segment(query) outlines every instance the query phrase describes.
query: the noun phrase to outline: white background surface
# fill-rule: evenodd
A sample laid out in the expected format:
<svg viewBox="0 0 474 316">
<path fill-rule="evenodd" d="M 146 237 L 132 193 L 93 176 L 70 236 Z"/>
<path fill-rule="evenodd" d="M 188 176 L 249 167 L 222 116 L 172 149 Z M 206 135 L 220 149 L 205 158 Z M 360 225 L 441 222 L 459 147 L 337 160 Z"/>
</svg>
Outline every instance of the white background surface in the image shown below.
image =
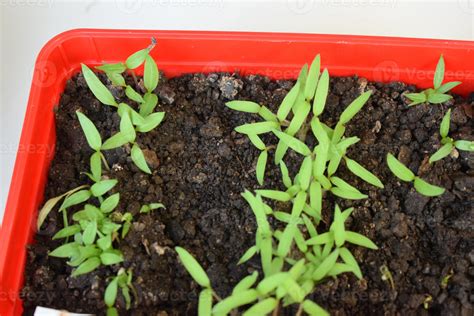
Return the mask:
<svg viewBox="0 0 474 316">
<path fill-rule="evenodd" d="M 68 29 L 86 27 L 92 28 L 220 30 L 322 33 L 397 36 L 473 40 L 474 0 L 427 0 L 423 1 L 393 0 L 288 0 L 267 1 L 193 0 L 81 1 L 37 0 L 0 0 L 0 83 L 1 87 L 0 110 L 0 224 L 2 219 L 17 147 L 21 131 L 36 55 L 47 40 L 59 33 Z"/>
</svg>

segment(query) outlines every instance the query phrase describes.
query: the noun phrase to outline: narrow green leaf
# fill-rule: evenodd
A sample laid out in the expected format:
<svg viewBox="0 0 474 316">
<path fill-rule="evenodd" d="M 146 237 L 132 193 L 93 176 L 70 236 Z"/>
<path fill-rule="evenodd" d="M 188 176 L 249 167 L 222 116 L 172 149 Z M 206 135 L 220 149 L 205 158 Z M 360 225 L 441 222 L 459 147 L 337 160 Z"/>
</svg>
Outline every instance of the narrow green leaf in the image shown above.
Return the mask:
<svg viewBox="0 0 474 316">
<path fill-rule="evenodd" d="M 126 69 L 126 67 L 124 63 L 120 62 L 121 63 L 108 64 L 104 64 L 100 66 L 94 67 L 97 69 L 106 72 L 112 72 L 123 73 Z"/>
<path fill-rule="evenodd" d="M 120 198 L 120 193 L 115 193 L 107 198 L 102 202 L 100 206 L 100 210 L 104 213 L 109 213 L 114 210 L 117 206 L 119 202 Z"/>
<path fill-rule="evenodd" d="M 67 227 L 66 227 L 57 232 L 52 238 L 52 240 L 55 240 L 68 237 L 73 236 L 81 231 L 81 227 L 78 225 L 72 225 Z"/>
<path fill-rule="evenodd" d="M 311 238 L 306 241 L 306 244 L 309 245 L 321 245 L 329 243 L 333 241 L 334 241 L 334 239 L 332 235 L 330 233 L 326 232 L 326 233 L 321 234 Z"/>
<path fill-rule="evenodd" d="M 144 85 L 148 92 L 152 92 L 157 87 L 159 79 L 159 74 L 157 66 L 153 58 L 149 55 L 147 55 L 145 59 L 144 72 Z"/>
<path fill-rule="evenodd" d="M 453 82 L 448 82 L 440 86 L 437 90 L 438 93 L 445 93 L 449 91 L 457 86 L 461 84 L 461 82 L 459 81 L 455 81 Z"/>
<path fill-rule="evenodd" d="M 280 121 L 284 121 L 287 117 L 293 106 L 299 93 L 300 93 L 300 84 L 298 81 L 293 87 L 287 94 L 283 100 L 277 112 L 277 116 Z"/>
<path fill-rule="evenodd" d="M 292 181 L 290 177 L 289 178 L 289 173 L 286 164 L 283 162 L 285 161 L 280 161 L 279 166 L 280 164 L 280 168 L 282 175 L 282 180 L 285 186 L 285 187 L 290 188 L 292 185 Z"/>
<path fill-rule="evenodd" d="M 149 92 L 145 94 L 143 98 L 144 102 L 140 104 L 140 108 L 139 112 L 141 116 L 145 117 L 152 113 L 158 103 L 158 99 L 157 95 Z"/>
<path fill-rule="evenodd" d="M 106 316 L 119 316 L 117 309 L 114 307 L 108 307 L 106 312 Z"/>
<path fill-rule="evenodd" d="M 314 135 L 318 141 L 320 145 L 327 147 L 329 145 L 330 141 L 329 137 L 323 126 L 323 125 L 317 117 L 314 117 L 311 121 L 311 128 Z"/>
<path fill-rule="evenodd" d="M 262 270 L 263 270 L 265 276 L 271 275 L 272 267 L 273 247 L 271 238 L 270 238 L 265 237 L 261 239 L 260 249 L 261 261 Z"/>
<path fill-rule="evenodd" d="M 299 172 L 299 183 L 301 187 L 302 190 L 306 191 L 309 187 L 312 174 L 312 167 L 313 161 L 311 156 L 307 156 L 303 161 Z"/>
<path fill-rule="evenodd" d="M 333 194 L 344 199 L 348 199 L 355 200 L 364 199 L 368 197 L 368 196 L 357 191 L 350 190 L 339 188 L 341 187 L 332 187 L 330 190 Z"/>
<path fill-rule="evenodd" d="M 123 262 L 124 258 L 122 253 L 120 251 L 116 250 L 109 250 L 102 252 L 100 255 L 100 259 L 103 265 L 111 265 Z"/>
<path fill-rule="evenodd" d="M 112 94 L 94 73 L 91 69 L 84 64 L 81 64 L 82 72 L 85 80 L 89 88 L 97 99 L 102 103 L 107 105 L 114 106 L 118 106 Z"/>
<path fill-rule="evenodd" d="M 429 103 L 434 104 L 440 104 L 449 101 L 453 97 L 450 95 L 438 93 L 432 93 L 430 94 L 429 94 L 427 99 Z"/>
<path fill-rule="evenodd" d="M 99 267 L 101 263 L 100 259 L 97 257 L 93 257 L 88 259 L 81 264 L 72 272 L 72 276 L 74 277 L 91 272 Z"/>
<path fill-rule="evenodd" d="M 429 158 L 429 163 L 433 163 L 434 162 L 442 159 L 449 155 L 452 151 L 454 147 L 453 143 L 449 142 L 445 144 L 438 150 Z"/>
<path fill-rule="evenodd" d="M 152 130 L 158 126 L 163 120 L 165 116 L 165 112 L 156 112 L 149 115 L 145 118 L 143 123 L 137 126 L 136 131 L 144 133 L 148 132 Z"/>
<path fill-rule="evenodd" d="M 287 193 L 282 191 L 274 190 L 258 190 L 254 191 L 258 194 L 259 194 L 264 197 L 275 200 L 285 202 L 289 201 L 291 198 L 291 196 Z"/>
<path fill-rule="evenodd" d="M 349 272 L 353 272 L 354 274 L 354 268 L 351 266 L 346 264 L 340 263 L 335 263 L 335 264 L 331 270 L 327 273 L 327 276 L 331 276 L 336 277 L 341 274 L 344 273 Z"/>
<path fill-rule="evenodd" d="M 320 73 L 320 69 L 321 59 L 319 53 L 314 59 L 310 67 L 305 87 L 305 97 L 307 101 L 311 101 L 315 95 L 316 88 L 317 86 Z"/>
<path fill-rule="evenodd" d="M 419 104 L 424 103 L 427 101 L 427 97 L 425 93 L 408 93 L 403 95 L 413 102 L 409 104 L 409 106 L 413 106 Z"/>
<path fill-rule="evenodd" d="M 242 292 L 237 295 L 233 295 L 229 297 L 224 299 L 215 305 L 212 311 L 212 314 L 217 315 L 226 315 L 232 311 L 232 310 L 241 306 L 246 305 L 254 301 L 258 298 L 258 294 L 256 290 L 251 289 L 246 291 Z"/>
<path fill-rule="evenodd" d="M 308 146 L 298 139 L 280 131 L 274 129 L 273 131 L 278 138 L 295 151 L 301 154 L 302 155 L 307 156 L 311 155 L 311 151 L 308 147 Z"/>
<path fill-rule="evenodd" d="M 431 197 L 435 196 L 439 196 L 445 192 L 445 189 L 431 184 L 418 177 L 415 177 L 414 182 L 414 186 L 417 192 L 423 195 Z"/>
<path fill-rule="evenodd" d="M 296 134 L 300 129 L 303 124 L 306 120 L 309 113 L 311 109 L 311 107 L 309 103 L 305 101 L 302 103 L 295 112 L 294 116 L 285 132 L 287 134 L 292 136 Z"/>
<path fill-rule="evenodd" d="M 264 120 L 269 121 L 279 122 L 278 117 L 266 107 L 262 105 L 258 113 Z"/>
<path fill-rule="evenodd" d="M 257 180 L 260 185 L 263 185 L 264 177 L 267 161 L 268 156 L 268 152 L 265 150 L 263 151 L 262 151 L 258 158 L 256 168 L 256 174 Z"/>
<path fill-rule="evenodd" d="M 89 190 L 81 190 L 79 191 L 67 196 L 59 209 L 59 211 L 65 210 L 66 209 L 72 206 L 80 204 L 86 201 L 90 198 L 91 194 Z"/>
<path fill-rule="evenodd" d="M 294 237 L 296 229 L 296 224 L 291 223 L 286 226 L 285 230 L 284 230 L 279 242 L 277 252 L 279 257 L 285 257 L 287 256 L 293 242 Z"/>
<path fill-rule="evenodd" d="M 347 191 L 351 191 L 360 193 L 360 191 L 356 188 L 348 183 L 344 180 L 338 177 L 334 176 L 330 178 L 330 180 L 335 186 Z"/>
<path fill-rule="evenodd" d="M 83 241 L 85 245 L 91 245 L 94 243 L 97 233 L 97 222 L 93 221 L 95 222 L 89 222 L 86 227 L 82 235 L 82 241 Z"/>
<path fill-rule="evenodd" d="M 254 102 L 250 101 L 244 101 L 236 100 L 234 101 L 230 101 L 226 103 L 226 106 L 233 110 L 240 111 L 240 112 L 253 113 L 258 114 L 261 108 L 261 106 L 260 105 Z"/>
<path fill-rule="evenodd" d="M 97 246 L 102 250 L 108 250 L 112 245 L 112 240 L 111 235 L 105 235 L 105 236 L 98 239 L 97 242 Z"/>
<path fill-rule="evenodd" d="M 183 248 L 179 247 L 174 247 L 183 265 L 195 281 L 201 286 L 206 288 L 210 288 L 210 282 L 208 276 L 204 270 L 196 260 L 188 251 Z"/>
<path fill-rule="evenodd" d="M 474 141 L 462 140 L 458 140 L 454 142 L 455 147 L 460 150 L 467 151 L 474 151 Z"/>
<path fill-rule="evenodd" d="M 304 299 L 305 298 L 305 294 L 303 290 L 300 286 L 294 279 L 290 278 L 285 281 L 284 286 L 289 297 L 295 302 L 301 303 Z"/>
<path fill-rule="evenodd" d="M 269 132 L 273 130 L 274 129 L 279 127 L 279 124 L 276 122 L 272 122 L 264 121 L 266 122 L 261 122 L 245 124 L 237 127 L 236 126 L 235 131 L 236 131 L 243 134 L 252 134 L 256 135 Z"/>
<path fill-rule="evenodd" d="M 126 86 L 126 83 L 124 78 L 120 73 L 116 72 L 106 72 L 106 75 L 113 85 L 122 87 Z"/>
<path fill-rule="evenodd" d="M 339 256 L 339 249 L 336 248 L 332 253 L 323 260 L 321 264 L 317 267 L 312 276 L 313 279 L 317 281 L 323 279 L 331 269 L 332 269 L 336 262 Z"/>
<path fill-rule="evenodd" d="M 245 191 L 242 195 L 251 207 L 252 210 L 256 218 L 257 223 L 259 227 L 266 231 L 269 231 L 269 228 L 267 220 L 262 201 L 254 196 L 254 195 L 247 190 L 245 190 Z"/>
<path fill-rule="evenodd" d="M 294 200 L 292 209 L 291 214 L 292 218 L 292 222 L 296 224 L 301 214 L 306 203 L 307 197 L 307 193 L 304 191 L 300 191 Z"/>
<path fill-rule="evenodd" d="M 258 276 L 258 272 L 256 271 L 255 270 L 252 274 L 247 276 L 240 281 L 238 283 L 234 288 L 232 292 L 232 296 L 233 295 L 240 293 L 249 289 L 254 285 L 257 280 Z"/>
<path fill-rule="evenodd" d="M 131 150 L 131 156 L 132 160 L 139 169 L 146 173 L 151 174 L 151 171 L 148 166 L 144 155 L 143 152 L 137 144 L 134 144 Z"/>
<path fill-rule="evenodd" d="M 310 236 L 311 237 L 315 237 L 318 235 L 316 229 L 314 225 L 308 217 L 304 214 L 302 214 L 302 217 L 304 221 L 304 223 L 308 232 Z"/>
<path fill-rule="evenodd" d="M 107 286 L 104 295 L 104 301 L 108 307 L 113 307 L 115 304 L 116 299 L 117 295 L 118 285 L 118 278 L 114 278 Z"/>
<path fill-rule="evenodd" d="M 103 150 L 108 150 L 120 147 L 128 143 L 129 142 L 128 140 L 122 133 L 118 132 L 105 141 L 101 148 Z"/>
<path fill-rule="evenodd" d="M 278 141 L 277 147 L 275 151 L 275 164 L 279 164 L 281 162 L 289 147 L 281 140 Z"/>
<path fill-rule="evenodd" d="M 330 314 L 317 304 L 309 300 L 305 300 L 303 303 L 303 310 L 311 316 L 329 316 Z"/>
<path fill-rule="evenodd" d="M 213 298 L 212 291 L 211 289 L 204 289 L 200 292 L 199 299 L 198 312 L 198 316 L 211 316 L 212 314 L 212 302 Z"/>
<path fill-rule="evenodd" d="M 437 65 L 434 76 L 433 83 L 434 89 L 436 89 L 440 88 L 443 80 L 444 80 L 445 66 L 443 55 L 441 55 L 437 64 Z"/>
<path fill-rule="evenodd" d="M 264 151 L 266 148 L 265 144 L 263 142 L 259 136 L 255 134 L 248 134 L 246 135 L 250 138 L 249 139 L 256 148 L 262 151 Z"/>
<path fill-rule="evenodd" d="M 340 252 L 340 256 L 345 263 L 353 267 L 353 272 L 356 276 L 358 279 L 362 279 L 362 273 L 358 264 L 356 260 L 352 254 L 347 248 L 343 247 L 339 249 Z"/>
<path fill-rule="evenodd" d="M 138 103 L 143 103 L 144 101 L 143 97 L 131 87 L 132 86 L 127 85 L 125 91 L 126 96 L 130 99 Z"/>
<path fill-rule="evenodd" d="M 345 124 L 349 122 L 362 108 L 371 96 L 372 92 L 369 90 L 361 95 L 350 104 L 343 112 L 340 117 L 339 123 L 341 124 Z"/>
<path fill-rule="evenodd" d="M 96 182 L 100 181 L 102 174 L 102 167 L 101 154 L 99 150 L 91 155 L 90 160 L 91 172 L 95 182 Z"/>
<path fill-rule="evenodd" d="M 108 180 L 103 180 L 92 185 L 91 190 L 90 190 L 93 196 L 98 197 L 103 195 L 112 189 L 118 182 L 116 179 L 110 179 Z"/>
<path fill-rule="evenodd" d="M 255 304 L 243 313 L 243 316 L 259 316 L 266 315 L 272 312 L 278 305 L 278 301 L 274 298 L 270 297 L 262 300 L 256 304 Z"/>
<path fill-rule="evenodd" d="M 100 150 L 102 143 L 101 137 L 93 122 L 82 113 L 78 111 L 76 111 L 76 115 L 77 115 L 81 126 L 84 133 L 87 141 L 90 147 L 95 150 L 98 151 Z"/>
<path fill-rule="evenodd" d="M 409 182 L 413 181 L 415 178 L 415 174 L 398 160 L 390 153 L 388 153 L 387 156 L 387 163 L 389 168 L 395 176 L 397 176 L 400 180 L 404 181 Z"/>
<path fill-rule="evenodd" d="M 263 296 L 271 292 L 279 286 L 283 284 L 287 279 L 291 277 L 291 275 L 287 272 L 281 272 L 276 274 L 266 277 L 258 284 L 257 289 L 258 293 Z"/>
<path fill-rule="evenodd" d="M 324 110 L 325 104 L 327 99 L 329 87 L 329 74 L 327 70 L 328 69 L 324 69 L 319 80 L 315 94 L 313 104 L 313 113 L 315 116 L 319 116 Z"/>
<path fill-rule="evenodd" d="M 238 265 L 242 264 L 246 262 L 252 258 L 256 253 L 257 251 L 257 247 L 255 246 L 253 246 L 249 248 L 240 259 L 238 262 Z"/>
<path fill-rule="evenodd" d="M 368 238 L 362 235 L 355 232 L 350 231 L 346 231 L 346 235 L 345 237 L 346 241 L 363 247 L 375 250 L 379 248 Z"/>
<path fill-rule="evenodd" d="M 43 206 L 39 212 L 37 222 L 37 230 L 39 231 L 44 221 L 56 204 L 63 198 L 83 188 L 87 187 L 87 185 L 83 185 L 83 186 L 78 187 L 71 190 L 59 196 L 49 199 Z"/>
<path fill-rule="evenodd" d="M 308 247 L 304 238 L 304 237 L 298 228 L 297 226 L 295 231 L 294 238 L 297 247 L 302 253 L 306 253 L 308 251 Z"/>
<path fill-rule="evenodd" d="M 120 123 L 120 132 L 123 137 L 129 142 L 134 142 L 136 137 L 136 133 L 133 125 L 130 118 L 129 113 L 125 112 L 124 112 L 121 118 Z"/>
<path fill-rule="evenodd" d="M 375 186 L 380 188 L 384 188 L 384 186 L 380 179 L 373 174 L 357 162 L 354 160 L 347 158 L 346 160 L 346 164 L 349 170 L 354 174 L 363 180 Z"/>
<path fill-rule="evenodd" d="M 345 138 L 340 141 L 336 146 L 337 150 L 341 153 L 345 153 L 348 148 L 353 145 L 359 142 L 360 140 L 360 138 L 356 137 L 348 137 L 350 138 Z"/>
<path fill-rule="evenodd" d="M 128 69 L 134 69 L 140 66 L 145 60 L 146 56 L 148 56 L 149 50 L 148 48 L 145 48 L 134 53 L 127 58 L 125 63 Z"/>
<path fill-rule="evenodd" d="M 446 138 L 448 135 L 450 127 L 450 121 L 451 113 L 451 109 L 449 109 L 445 115 L 443 117 L 442 121 L 440 125 L 440 134 L 442 138 Z"/>
<path fill-rule="evenodd" d="M 60 246 L 52 251 L 48 255 L 52 257 L 65 258 L 72 257 L 77 255 L 79 250 L 79 246 L 76 242 L 72 242 Z"/>
<path fill-rule="evenodd" d="M 333 134 L 331 138 L 331 143 L 334 144 L 338 144 L 342 138 L 344 134 L 346 129 L 344 125 L 339 123 L 338 123 L 334 129 Z"/>
</svg>

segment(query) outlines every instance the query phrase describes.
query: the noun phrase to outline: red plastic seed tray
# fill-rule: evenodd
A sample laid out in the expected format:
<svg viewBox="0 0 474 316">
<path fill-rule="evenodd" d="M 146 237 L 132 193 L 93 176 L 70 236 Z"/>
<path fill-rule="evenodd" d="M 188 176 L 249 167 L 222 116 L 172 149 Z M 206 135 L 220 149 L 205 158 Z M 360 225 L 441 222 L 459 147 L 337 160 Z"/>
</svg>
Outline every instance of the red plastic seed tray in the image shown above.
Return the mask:
<svg viewBox="0 0 474 316">
<path fill-rule="evenodd" d="M 334 76 L 357 75 L 378 81 L 401 81 L 414 84 L 424 88 L 431 85 L 436 64 L 441 53 L 446 57 L 446 80 L 459 80 L 464 83 L 453 91 L 465 95 L 474 90 L 474 42 L 380 37 L 300 34 L 182 31 L 144 31 L 79 29 L 65 32 L 51 39 L 43 48 L 37 58 L 28 104 L 0 236 L 0 316 L 20 315 L 22 311 L 22 302 L 18 294 L 22 287 L 27 245 L 33 240 L 38 209 L 43 202 L 43 193 L 49 165 L 54 155 L 55 141 L 55 130 L 53 108 L 57 104 L 67 79 L 80 68 L 80 63 L 95 65 L 104 62 L 116 62 L 125 60 L 128 55 L 148 45 L 151 37 L 155 37 L 158 43 L 152 54 L 161 70 L 169 77 L 194 72 L 239 71 L 243 74 L 263 74 L 275 79 L 295 78 L 302 64 L 311 62 L 316 53 L 321 53 L 323 66 Z M 46 293 L 33 293 L 40 296 Z"/>
</svg>

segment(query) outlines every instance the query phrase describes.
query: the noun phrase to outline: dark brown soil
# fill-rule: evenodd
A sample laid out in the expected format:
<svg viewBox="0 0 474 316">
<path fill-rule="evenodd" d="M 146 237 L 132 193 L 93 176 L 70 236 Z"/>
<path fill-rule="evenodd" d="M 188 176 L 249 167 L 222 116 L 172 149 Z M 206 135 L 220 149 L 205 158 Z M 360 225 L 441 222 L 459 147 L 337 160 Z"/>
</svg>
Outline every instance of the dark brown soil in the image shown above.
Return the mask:
<svg viewBox="0 0 474 316">
<path fill-rule="evenodd" d="M 448 106 L 453 108 L 451 134 L 455 139 L 473 139 L 472 100 L 458 99 L 442 106 L 419 105 L 408 109 L 401 93 L 415 88 L 400 83 L 378 84 L 355 78 L 333 78 L 324 118 L 330 124 L 336 123 L 340 113 L 366 86 L 374 92 L 368 103 L 349 125 L 345 135 L 359 136 L 362 140 L 348 152 L 348 156 L 357 160 L 381 178 L 386 188 L 379 190 L 355 178 L 342 167 L 337 173 L 366 192 L 370 198 L 359 202 L 338 200 L 329 194 L 325 200 L 324 215 L 329 218 L 336 200 L 342 207 L 355 206 L 356 210 L 348 224 L 351 230 L 363 233 L 377 243 L 381 250 L 375 251 L 354 247 L 353 252 L 360 263 L 365 279 L 360 281 L 348 273 L 318 286 L 311 298 L 336 315 L 390 315 L 405 314 L 472 315 L 474 266 L 474 153 L 460 152 L 457 157 L 449 157 L 430 166 L 426 160 L 439 146 L 439 123 Z M 173 247 L 180 245 L 191 251 L 205 268 L 218 295 L 226 296 L 239 279 L 260 266 L 258 257 L 241 266 L 235 265 L 241 255 L 253 243 L 256 224 L 252 213 L 240 194 L 243 190 L 257 188 L 254 171 L 258 152 L 244 136 L 233 132 L 234 127 L 258 118 L 227 109 L 223 104 L 231 98 L 253 100 L 274 109 L 293 85 L 292 81 L 274 81 L 258 76 L 241 77 L 227 74 L 185 76 L 161 81 L 158 90 L 162 110 L 167 111 L 164 123 L 154 131 L 139 137 L 140 147 L 148 149 L 154 175 L 143 174 L 131 163 L 127 148 L 105 153 L 112 170 L 108 176 L 120 180 L 116 190 L 121 193 L 120 211 L 136 214 L 130 234 L 118 245 L 125 255 L 124 266 L 132 268 L 138 296 L 129 315 L 194 315 L 196 310 L 196 297 L 200 290 L 177 260 Z M 75 279 L 70 277 L 71 268 L 63 260 L 48 257 L 46 252 L 60 244 L 50 238 L 61 226 L 61 220 L 54 211 L 29 249 L 25 276 L 24 305 L 28 315 L 38 305 L 83 312 L 104 313 L 103 297 L 106 277 L 116 274 L 118 267 L 103 267 L 95 272 Z M 93 98 L 80 74 L 68 82 L 56 115 L 57 142 L 56 155 L 51 167 L 45 197 L 50 198 L 88 181 L 81 172 L 87 170 L 90 152 L 75 115 L 75 110 L 81 110 L 96 123 L 104 139 L 118 128 L 118 116 L 113 109 L 103 105 Z M 416 193 L 410 184 L 400 182 L 390 172 L 385 162 L 387 152 L 394 153 L 415 172 L 448 190 L 438 198 L 426 198 Z M 270 163 L 266 175 L 265 188 L 281 187 L 279 171 Z M 146 202 L 163 202 L 167 208 L 148 215 L 138 215 L 139 207 Z M 392 274 L 395 288 L 381 278 L 380 267 L 386 265 Z M 288 153 L 286 159 L 293 171 L 300 160 L 295 153 Z M 444 288 L 440 281 L 452 272 L 452 276 Z M 125 93 L 119 88 L 113 88 L 116 96 L 123 98 Z M 432 299 L 425 311 L 423 304 L 430 295 Z M 269 135 L 266 143 L 276 142 Z"/>
</svg>

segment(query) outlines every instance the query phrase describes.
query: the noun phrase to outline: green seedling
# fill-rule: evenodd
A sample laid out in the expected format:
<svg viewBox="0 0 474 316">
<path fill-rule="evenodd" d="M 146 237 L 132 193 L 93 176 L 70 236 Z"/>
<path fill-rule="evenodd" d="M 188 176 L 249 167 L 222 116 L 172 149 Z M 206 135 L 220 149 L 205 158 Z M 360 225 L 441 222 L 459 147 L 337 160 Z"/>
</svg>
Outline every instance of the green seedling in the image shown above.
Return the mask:
<svg viewBox="0 0 474 316">
<path fill-rule="evenodd" d="M 162 208 L 166 208 L 165 207 L 162 203 L 153 203 L 145 205 L 144 205 L 141 207 L 139 212 L 147 214 L 154 210 Z"/>
<path fill-rule="evenodd" d="M 132 292 L 135 298 L 137 295 L 132 283 L 132 272 L 130 269 L 126 271 L 124 268 L 121 268 L 116 276 L 111 279 L 106 288 L 104 295 L 104 301 L 107 307 L 107 316 L 118 316 L 118 312 L 115 306 L 116 299 L 119 289 L 125 301 L 127 311 L 131 308 L 131 297 L 130 292 Z"/>
<path fill-rule="evenodd" d="M 342 212 L 337 205 L 334 214 L 334 220 L 328 232 L 319 235 L 312 221 L 303 212 L 304 193 L 300 193 L 298 198 L 294 201 L 292 211 L 285 216 L 277 215 L 282 212 L 274 211 L 262 200 L 261 196 L 269 196 L 281 200 L 287 200 L 289 196 L 282 192 L 271 190 L 260 190 L 256 196 L 247 191 L 242 194 L 249 204 L 257 220 L 256 244 L 246 251 L 238 263 L 241 264 L 250 259 L 256 254 L 259 253 L 264 274 L 263 278 L 259 282 L 257 272 L 247 276 L 237 283 L 229 297 L 214 302 L 210 282 L 204 270 L 192 256 L 182 248 L 176 248 L 182 263 L 196 282 L 207 291 L 206 299 L 199 299 L 199 315 L 223 315 L 234 313 L 238 310 L 243 310 L 243 315 L 262 315 L 270 313 L 278 309 L 280 305 L 285 306 L 298 303 L 300 310 L 312 315 L 328 315 L 322 307 L 305 298 L 314 291 L 315 286 L 329 277 L 337 277 L 340 273 L 350 272 L 362 279 L 362 272 L 354 257 L 344 243 L 350 243 L 372 249 L 377 249 L 376 245 L 366 237 L 357 233 L 346 230 L 344 224 L 354 209 L 352 207 Z M 283 231 L 272 231 L 266 216 L 273 216 L 287 224 Z M 308 239 L 302 232 L 304 227 L 309 233 Z"/>
<path fill-rule="evenodd" d="M 144 172 L 151 174 L 144 155 L 136 140 L 138 132 L 145 133 L 154 129 L 164 120 L 165 112 L 154 112 L 158 103 L 158 99 L 157 95 L 153 93 L 157 86 L 159 81 L 159 72 L 155 62 L 149 53 L 155 45 L 154 39 L 150 46 L 133 54 L 127 58 L 126 63 L 105 64 L 96 68 L 105 72 L 112 84 L 123 87 L 126 95 L 130 100 L 138 104 L 138 113 L 133 107 L 126 103 L 118 103 L 115 99 L 113 95 L 90 68 L 82 63 L 82 72 L 87 84 L 94 95 L 101 103 L 111 106 L 116 107 L 121 118 L 119 131 L 104 142 L 100 149 L 105 150 L 110 150 L 128 144 L 132 145 L 131 152 L 131 156 L 132 160 L 138 168 Z M 138 67 L 144 63 L 144 86 L 147 92 L 143 96 L 139 93 L 131 86 L 126 84 L 122 75 L 125 71 L 134 69 Z"/>
<path fill-rule="evenodd" d="M 430 157 L 429 162 L 432 163 L 442 159 L 449 155 L 453 150 L 455 148 L 465 151 L 474 151 L 474 141 L 462 140 L 458 140 L 456 141 L 452 138 L 448 136 L 450 127 L 450 122 L 451 110 L 450 108 L 443 118 L 440 127 L 441 143 L 442 145 L 438 151 L 437 151 Z"/>
<path fill-rule="evenodd" d="M 445 72 L 445 64 L 444 60 L 443 55 L 441 55 L 436 68 L 434 77 L 433 82 L 433 88 L 429 88 L 419 93 L 409 93 L 404 95 L 413 102 L 409 105 L 412 106 L 427 102 L 431 104 L 440 104 L 452 99 L 451 95 L 445 93 L 449 91 L 460 84 L 462 83 L 458 81 L 443 83 Z"/>
<path fill-rule="evenodd" d="M 344 137 L 345 125 L 360 111 L 371 95 L 370 91 L 365 92 L 350 104 L 342 113 L 338 123 L 332 128 L 321 122 L 318 117 L 323 113 L 329 89 L 329 75 L 327 69 L 320 73 L 320 55 L 314 59 L 310 69 L 305 65 L 302 69 L 295 85 L 288 93 L 279 107 L 276 116 L 266 107 L 250 101 L 231 101 L 226 104 L 230 109 L 257 114 L 265 121 L 247 124 L 236 127 L 236 131 L 247 135 L 254 146 L 261 151 L 257 161 L 256 174 L 259 185 L 263 184 L 264 177 L 269 151 L 275 148 L 275 162 L 280 165 L 284 183 L 292 199 L 300 190 L 307 191 L 307 197 L 311 202 L 307 208 L 314 217 L 320 218 L 321 200 L 324 191 L 329 191 L 340 198 L 355 199 L 362 199 L 368 197 L 356 188 L 335 175 L 341 162 L 344 161 L 348 169 L 359 178 L 379 188 L 383 188 L 382 182 L 372 173 L 356 161 L 347 157 L 346 153 L 348 148 L 360 140 L 356 137 Z M 294 182 L 289 179 L 287 168 L 283 160 L 285 154 L 289 148 L 306 157 Z M 278 144 L 267 146 L 258 135 L 272 131 L 279 139 Z M 318 143 L 313 149 L 309 148 L 306 144 L 309 129 Z"/>
<path fill-rule="evenodd" d="M 398 160 L 389 152 L 387 155 L 387 163 L 391 172 L 401 180 L 407 182 L 413 183 L 415 190 L 422 195 L 431 197 L 440 195 L 444 193 L 445 189 L 431 184 L 422 179 L 414 174 L 411 170 L 404 165 Z"/>
<path fill-rule="evenodd" d="M 386 265 L 382 265 L 379 269 L 381 274 L 381 279 L 384 281 L 389 282 L 390 286 L 393 289 L 391 290 L 395 290 L 395 283 L 392 274 L 389 269 Z"/>
</svg>

